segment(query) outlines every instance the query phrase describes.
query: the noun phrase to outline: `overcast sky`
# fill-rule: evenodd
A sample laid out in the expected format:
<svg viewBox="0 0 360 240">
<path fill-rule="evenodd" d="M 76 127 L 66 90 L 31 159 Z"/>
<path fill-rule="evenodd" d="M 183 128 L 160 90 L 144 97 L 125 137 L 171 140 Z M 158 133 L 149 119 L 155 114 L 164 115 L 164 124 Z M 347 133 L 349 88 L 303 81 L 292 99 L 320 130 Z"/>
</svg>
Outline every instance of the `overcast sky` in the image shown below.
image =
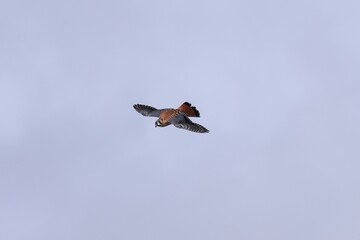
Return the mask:
<svg viewBox="0 0 360 240">
<path fill-rule="evenodd" d="M 122 239 L 127 240 L 270 240 L 360 239 L 360 3 L 354 0 L 236 1 L 69 1 L 15 1 L 2 1 L 0 10 L 0 240 Z M 177 107 L 187 100 L 201 112 L 201 117 L 193 120 L 209 129 L 210 134 L 198 134 L 172 127 L 154 128 L 156 118 L 144 118 L 132 108 L 133 103 L 141 103 L 159 108 Z"/>
</svg>

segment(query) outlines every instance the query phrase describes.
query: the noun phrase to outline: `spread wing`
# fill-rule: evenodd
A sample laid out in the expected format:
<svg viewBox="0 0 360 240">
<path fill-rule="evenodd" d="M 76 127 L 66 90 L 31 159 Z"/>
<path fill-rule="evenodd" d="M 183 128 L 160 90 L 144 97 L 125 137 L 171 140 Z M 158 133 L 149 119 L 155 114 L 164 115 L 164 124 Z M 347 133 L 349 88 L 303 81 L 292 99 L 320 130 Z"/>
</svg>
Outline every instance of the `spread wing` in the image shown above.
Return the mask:
<svg viewBox="0 0 360 240">
<path fill-rule="evenodd" d="M 175 126 L 175 127 L 180 128 L 194 132 L 201 133 L 207 133 L 210 131 L 201 125 L 193 122 L 183 113 L 180 113 L 178 114 L 169 121 Z"/>
<path fill-rule="evenodd" d="M 135 110 L 144 116 L 157 117 L 159 117 L 162 110 L 160 110 L 150 106 L 139 104 L 134 104 L 133 106 Z"/>
</svg>

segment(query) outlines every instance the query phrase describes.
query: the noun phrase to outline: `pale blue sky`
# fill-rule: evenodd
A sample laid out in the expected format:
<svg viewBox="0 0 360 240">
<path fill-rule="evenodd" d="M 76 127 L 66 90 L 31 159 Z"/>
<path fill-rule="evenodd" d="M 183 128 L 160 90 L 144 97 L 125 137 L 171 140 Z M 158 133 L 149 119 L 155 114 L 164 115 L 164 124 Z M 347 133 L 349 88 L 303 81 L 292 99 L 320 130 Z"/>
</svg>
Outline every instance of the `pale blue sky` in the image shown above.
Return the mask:
<svg viewBox="0 0 360 240">
<path fill-rule="evenodd" d="M 0 6 L 0 239 L 9 240 L 53 239 L 200 240 L 262 240 L 300 240 L 337 239 L 356 240 L 360 238 L 360 95 L 360 18 L 358 1 L 257 1 L 4 1 Z M 176 107 L 185 101 L 190 102 L 198 108 L 202 117 L 195 120 L 210 130 L 210 134 L 196 134 L 172 127 L 154 129 L 155 118 L 144 118 L 131 108 L 136 102 L 157 107 Z"/>
</svg>

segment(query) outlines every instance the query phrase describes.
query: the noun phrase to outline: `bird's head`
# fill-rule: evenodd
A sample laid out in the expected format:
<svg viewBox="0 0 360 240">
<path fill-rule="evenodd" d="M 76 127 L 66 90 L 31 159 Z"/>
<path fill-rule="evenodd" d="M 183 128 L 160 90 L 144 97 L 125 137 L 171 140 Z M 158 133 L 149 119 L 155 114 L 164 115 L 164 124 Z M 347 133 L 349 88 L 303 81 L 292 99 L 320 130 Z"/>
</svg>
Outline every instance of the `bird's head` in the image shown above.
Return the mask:
<svg viewBox="0 0 360 240">
<path fill-rule="evenodd" d="M 160 118 L 155 122 L 155 127 L 163 127 L 164 126 Z"/>
</svg>

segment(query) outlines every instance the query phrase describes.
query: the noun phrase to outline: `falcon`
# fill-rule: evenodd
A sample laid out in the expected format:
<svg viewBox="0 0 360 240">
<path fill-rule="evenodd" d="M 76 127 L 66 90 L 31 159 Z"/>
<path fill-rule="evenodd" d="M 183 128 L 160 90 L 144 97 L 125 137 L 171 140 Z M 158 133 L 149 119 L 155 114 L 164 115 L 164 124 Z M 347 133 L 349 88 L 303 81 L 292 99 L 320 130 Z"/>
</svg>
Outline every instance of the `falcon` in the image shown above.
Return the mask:
<svg viewBox="0 0 360 240">
<path fill-rule="evenodd" d="M 140 104 L 134 104 L 133 106 L 135 110 L 144 116 L 154 117 L 158 117 L 158 119 L 155 123 L 155 127 L 165 127 L 172 124 L 176 127 L 194 132 L 201 133 L 207 133 L 210 131 L 199 124 L 192 122 L 189 117 L 200 117 L 200 114 L 196 107 L 185 101 L 181 106 L 176 109 L 171 108 L 159 109 L 146 105 Z"/>
</svg>

